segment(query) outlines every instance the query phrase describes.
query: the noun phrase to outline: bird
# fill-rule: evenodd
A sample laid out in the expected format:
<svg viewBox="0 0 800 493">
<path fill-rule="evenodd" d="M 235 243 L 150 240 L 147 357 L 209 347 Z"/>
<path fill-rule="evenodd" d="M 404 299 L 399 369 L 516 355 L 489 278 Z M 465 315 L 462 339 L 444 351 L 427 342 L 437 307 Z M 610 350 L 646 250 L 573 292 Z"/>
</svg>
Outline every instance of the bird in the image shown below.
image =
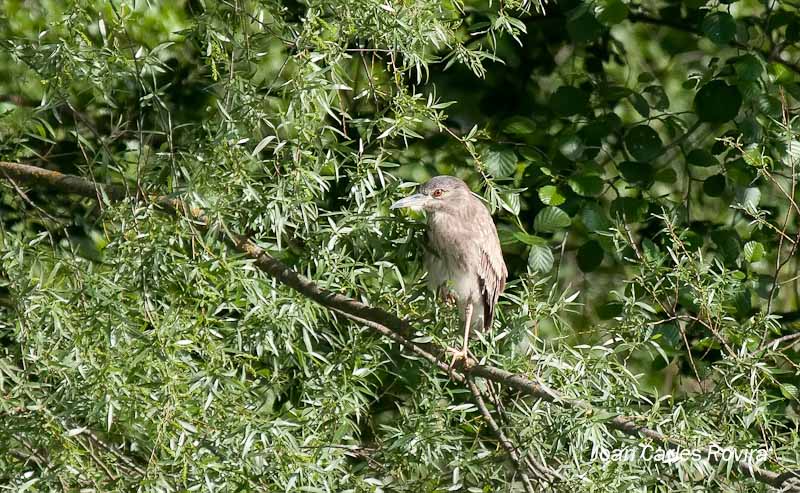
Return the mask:
<svg viewBox="0 0 800 493">
<path fill-rule="evenodd" d="M 471 330 L 480 331 L 490 330 L 499 297 L 505 287 L 508 274 L 496 228 L 488 208 L 472 192 L 464 181 L 454 176 L 440 175 L 432 178 L 418 188 L 418 192 L 391 204 L 390 209 L 408 209 L 425 211 L 427 218 L 426 238 L 427 243 L 424 259 L 428 287 L 438 297 L 446 302 L 454 302 L 464 323 L 464 338 L 461 350 L 448 348 L 453 355 L 451 369 L 459 360 L 468 361 L 468 346 Z"/>
</svg>

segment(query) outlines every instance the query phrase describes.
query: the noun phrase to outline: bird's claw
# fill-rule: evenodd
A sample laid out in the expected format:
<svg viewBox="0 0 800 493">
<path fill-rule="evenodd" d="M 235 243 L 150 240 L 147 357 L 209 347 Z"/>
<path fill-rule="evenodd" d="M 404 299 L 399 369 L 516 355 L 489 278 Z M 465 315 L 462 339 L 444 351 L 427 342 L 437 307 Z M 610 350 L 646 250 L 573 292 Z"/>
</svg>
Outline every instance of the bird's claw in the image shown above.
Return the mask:
<svg viewBox="0 0 800 493">
<path fill-rule="evenodd" d="M 459 350 L 452 348 L 448 348 L 447 352 L 451 354 L 452 358 L 447 370 L 451 370 L 455 368 L 457 363 L 460 362 L 467 363 L 469 359 L 468 353 L 468 349 L 466 348 Z"/>
<path fill-rule="evenodd" d="M 441 288 L 439 292 L 440 297 L 444 302 L 448 306 L 452 307 L 457 306 L 457 300 L 454 294 L 447 289 Z"/>
</svg>

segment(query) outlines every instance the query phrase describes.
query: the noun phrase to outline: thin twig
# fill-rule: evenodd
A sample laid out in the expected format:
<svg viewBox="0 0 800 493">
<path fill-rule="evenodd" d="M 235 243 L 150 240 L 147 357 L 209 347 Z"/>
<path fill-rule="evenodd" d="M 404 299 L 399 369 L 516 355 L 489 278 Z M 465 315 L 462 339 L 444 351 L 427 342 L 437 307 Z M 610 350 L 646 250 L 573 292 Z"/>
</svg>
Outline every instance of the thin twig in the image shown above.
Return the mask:
<svg viewBox="0 0 800 493">
<path fill-rule="evenodd" d="M 514 465 L 522 480 L 523 485 L 528 493 L 534 493 L 534 489 L 525 467 L 516 449 L 494 419 L 486 406 L 479 388 L 477 387 L 472 378 L 467 378 L 466 382 L 476 404 L 484 419 L 510 457 Z M 541 477 L 538 479 L 547 479 Z M 538 473 L 537 470 L 532 472 Z"/>
</svg>

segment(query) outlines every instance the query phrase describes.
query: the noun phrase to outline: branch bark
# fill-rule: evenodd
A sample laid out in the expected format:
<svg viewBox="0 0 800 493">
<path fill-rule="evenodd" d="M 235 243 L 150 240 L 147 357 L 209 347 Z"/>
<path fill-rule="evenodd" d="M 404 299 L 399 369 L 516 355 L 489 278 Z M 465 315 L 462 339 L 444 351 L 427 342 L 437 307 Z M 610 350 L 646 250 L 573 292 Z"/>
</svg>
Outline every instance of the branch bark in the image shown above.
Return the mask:
<svg viewBox="0 0 800 493">
<path fill-rule="evenodd" d="M 245 236 L 231 234 L 224 239 L 231 247 L 254 260 L 257 267 L 288 287 L 345 317 L 368 327 L 400 344 L 406 350 L 428 361 L 460 383 L 468 384 L 466 373 L 504 384 L 523 394 L 587 415 L 600 414 L 600 410 L 586 401 L 567 397 L 552 389 L 523 375 L 514 374 L 500 368 L 476 364 L 475 360 L 469 359 L 457 370 L 448 369 L 445 351 L 438 346 L 411 342 L 404 335 L 411 333 L 412 325 L 385 310 L 367 305 L 343 295 L 322 288 L 273 257 Z M 101 203 L 119 201 L 128 198 L 123 187 L 116 185 L 100 185 L 79 177 L 28 165 L 0 161 L 0 174 L 21 183 L 93 199 Z M 190 207 L 182 200 L 165 196 L 149 196 L 140 193 L 130 199 L 148 201 L 167 213 L 189 218 L 200 231 L 218 230 L 225 231 L 224 227 L 217 228 L 201 209 Z M 732 464 L 738 471 L 761 482 L 783 490 L 800 493 L 799 473 L 779 465 L 774 466 L 782 470 L 782 474 L 740 460 Z M 619 415 L 605 422 L 607 426 L 629 436 L 645 438 L 667 448 L 689 448 L 685 444 L 649 427 L 638 425 L 635 418 Z M 720 460 L 708 449 L 703 449 L 704 454 L 710 462 L 716 464 Z"/>
</svg>

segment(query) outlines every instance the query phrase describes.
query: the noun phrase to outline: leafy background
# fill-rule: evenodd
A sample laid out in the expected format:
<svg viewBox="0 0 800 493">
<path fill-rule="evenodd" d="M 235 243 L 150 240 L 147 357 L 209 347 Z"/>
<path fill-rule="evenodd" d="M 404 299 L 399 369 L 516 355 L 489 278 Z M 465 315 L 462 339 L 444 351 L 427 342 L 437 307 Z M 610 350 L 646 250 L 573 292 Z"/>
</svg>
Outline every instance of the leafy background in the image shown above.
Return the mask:
<svg viewBox="0 0 800 493">
<path fill-rule="evenodd" d="M 528 375 L 613 413 L 627 414 L 697 446 L 724 442 L 745 449 L 767 448 L 777 473 L 798 468 L 798 349 L 793 322 L 799 319 L 797 191 L 800 17 L 797 2 L 721 1 L 476 2 L 367 0 L 115 2 L 6 0 L 0 13 L 0 158 L 126 186 L 132 194 L 173 194 L 186 197 L 230 231 L 250 236 L 271 253 L 328 289 L 377 305 L 417 322 L 417 339 L 453 345 L 458 333 L 455 313 L 434 303 L 420 282 L 422 217 L 389 213 L 388 204 L 431 176 L 450 173 L 466 180 L 495 213 L 510 277 L 494 332 L 472 348 L 485 361 Z M 279 285 L 222 245 L 219 230 L 202 235 L 189 220 L 174 220 L 137 201 L 103 205 L 3 180 L 0 231 L 0 478 L 11 490 L 100 490 L 505 491 L 520 487 L 510 464 L 462 387 L 387 342 Z M 611 433 L 598 417 L 505 393 L 507 426 L 518 447 L 560 470 L 563 490 L 754 490 L 767 487 L 705 463 L 601 462 L 599 451 L 639 444 Z"/>
</svg>

